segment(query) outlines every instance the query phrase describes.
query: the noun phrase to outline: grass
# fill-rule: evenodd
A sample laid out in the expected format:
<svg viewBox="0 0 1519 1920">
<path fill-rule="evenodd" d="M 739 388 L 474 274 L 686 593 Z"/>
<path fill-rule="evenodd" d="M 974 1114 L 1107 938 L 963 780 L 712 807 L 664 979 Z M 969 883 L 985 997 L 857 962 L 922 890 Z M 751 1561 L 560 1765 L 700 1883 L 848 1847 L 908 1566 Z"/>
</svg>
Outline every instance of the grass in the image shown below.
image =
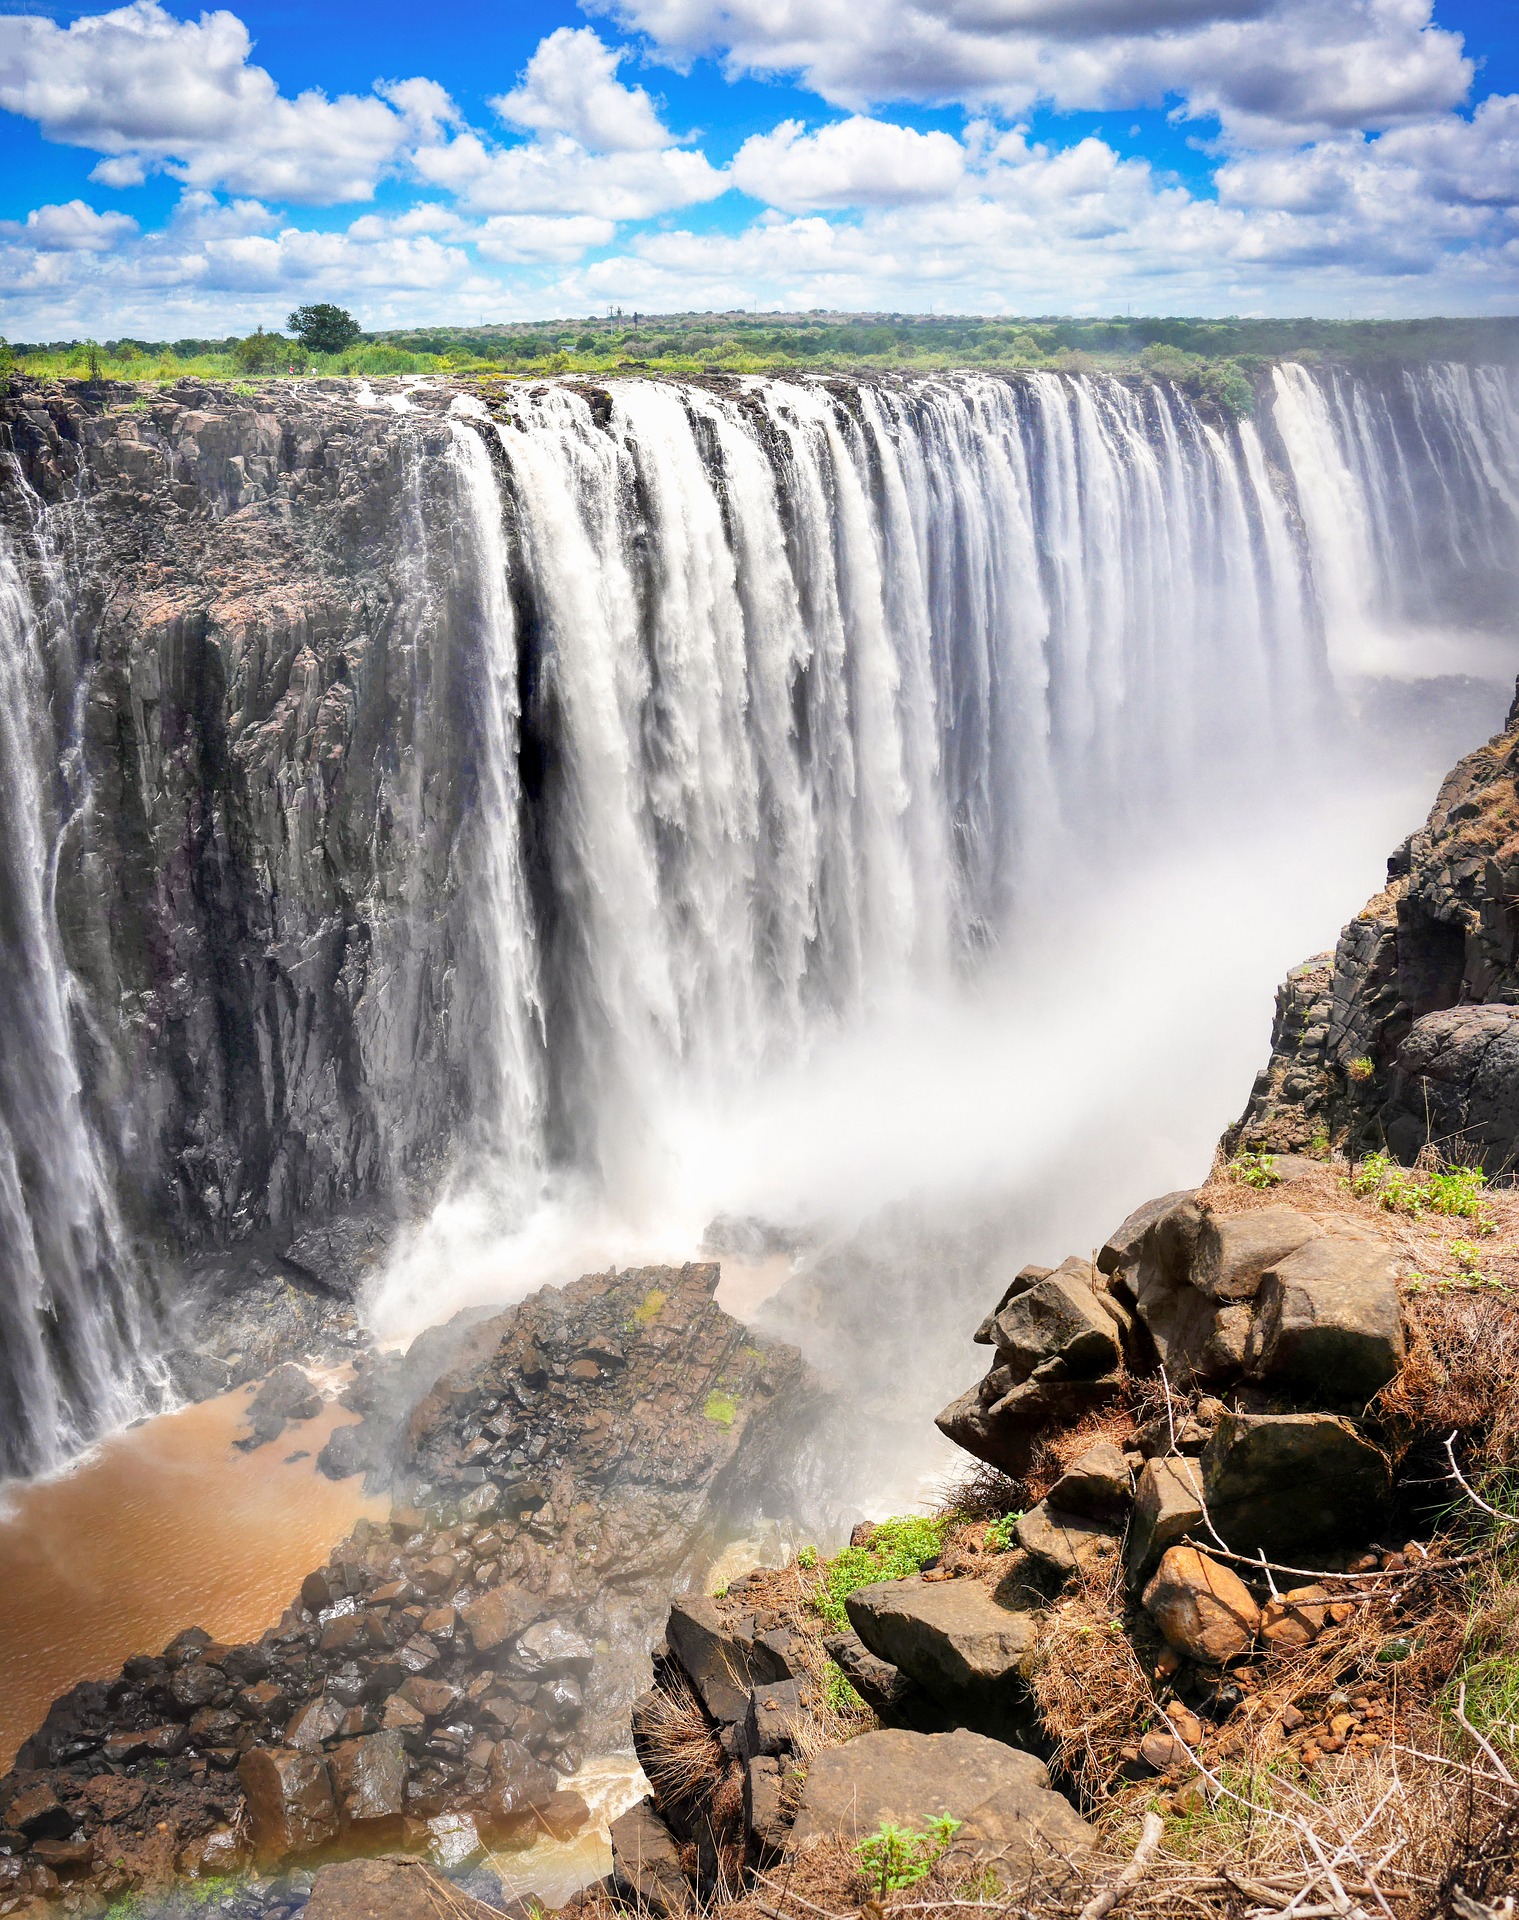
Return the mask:
<svg viewBox="0 0 1519 1920">
<path fill-rule="evenodd" d="M 1425 1213 L 1472 1220 L 1480 1233 L 1488 1229 L 1492 1210 L 1486 1196 L 1486 1174 L 1481 1168 L 1444 1162 L 1425 1170 L 1403 1167 L 1384 1152 L 1369 1154 L 1346 1178 L 1347 1189 L 1357 1197 L 1373 1199 L 1388 1211 L 1418 1218 Z M 1455 1242 L 1452 1247 L 1465 1246 L 1467 1242 Z"/>
</svg>

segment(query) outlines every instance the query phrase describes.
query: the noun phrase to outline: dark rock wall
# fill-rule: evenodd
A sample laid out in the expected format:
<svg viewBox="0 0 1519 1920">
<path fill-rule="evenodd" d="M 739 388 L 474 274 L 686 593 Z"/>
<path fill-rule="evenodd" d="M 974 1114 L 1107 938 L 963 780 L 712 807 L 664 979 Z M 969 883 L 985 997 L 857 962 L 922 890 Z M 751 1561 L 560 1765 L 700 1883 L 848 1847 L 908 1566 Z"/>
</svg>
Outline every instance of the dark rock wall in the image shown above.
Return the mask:
<svg viewBox="0 0 1519 1920">
<path fill-rule="evenodd" d="M 1389 860 L 1387 885 L 1342 932 L 1337 948 L 1296 968 L 1278 991 L 1271 1058 L 1228 1145 L 1281 1150 L 1306 1146 L 1318 1134 L 1359 1153 L 1381 1147 L 1410 1162 L 1429 1140 L 1459 1158 L 1478 1157 L 1491 1173 L 1511 1170 L 1519 1158 L 1519 716 L 1518 698 L 1502 733 L 1460 762 L 1444 782 L 1428 820 Z"/>
<path fill-rule="evenodd" d="M 63 604 L 68 624 L 54 706 L 61 731 L 71 699 L 89 803 L 62 837 L 57 910 L 68 961 L 86 990 L 78 1038 L 100 1133 L 110 1144 L 136 1218 L 188 1246 L 221 1244 L 426 1173 L 469 1096 L 468 1065 L 450 1004 L 473 988 L 450 875 L 470 820 L 472 558 L 457 545 L 448 426 L 432 414 L 361 406 L 335 392 L 171 393 L 120 404 L 74 387 L 0 397 L 0 434 L 41 502 L 51 565 L 35 537 L 36 507 L 13 477 L 0 507 L 40 600 Z"/>
</svg>

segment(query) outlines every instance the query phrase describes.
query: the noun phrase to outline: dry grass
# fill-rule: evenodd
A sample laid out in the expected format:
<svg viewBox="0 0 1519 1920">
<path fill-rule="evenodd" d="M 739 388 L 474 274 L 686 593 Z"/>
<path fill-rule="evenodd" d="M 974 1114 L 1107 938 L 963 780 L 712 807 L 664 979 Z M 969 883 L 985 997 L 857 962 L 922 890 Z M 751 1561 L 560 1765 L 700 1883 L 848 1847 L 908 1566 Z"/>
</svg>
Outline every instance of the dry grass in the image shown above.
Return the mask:
<svg viewBox="0 0 1519 1920">
<path fill-rule="evenodd" d="M 632 1724 L 640 1762 L 658 1801 L 666 1806 L 690 1811 L 711 1799 L 730 1768 L 715 1727 L 683 1675 L 671 1667 L 656 1690 L 635 1702 Z"/>
</svg>

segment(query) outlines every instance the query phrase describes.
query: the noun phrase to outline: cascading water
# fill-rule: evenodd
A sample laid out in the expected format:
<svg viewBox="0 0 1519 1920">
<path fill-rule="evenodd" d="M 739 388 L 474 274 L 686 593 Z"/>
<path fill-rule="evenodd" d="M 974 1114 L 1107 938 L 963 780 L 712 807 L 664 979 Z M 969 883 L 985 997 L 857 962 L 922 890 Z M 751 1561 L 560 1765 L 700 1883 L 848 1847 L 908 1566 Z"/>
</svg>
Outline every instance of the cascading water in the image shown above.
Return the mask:
<svg viewBox="0 0 1519 1920">
<path fill-rule="evenodd" d="M 844 1142 L 882 1168 L 859 1208 L 982 1172 L 982 1147 L 1081 1211 L 1116 1195 L 1075 1189 L 1066 1177 L 1084 1114 L 1109 1113 L 1111 1139 L 1159 1141 L 1124 1164 L 1141 1194 L 1196 1158 L 1235 1102 L 1254 1043 L 1201 1072 L 1139 1058 L 1139 1035 L 1202 1034 L 1200 996 L 1226 974 L 1262 1019 L 1280 966 L 1363 896 L 1362 847 L 1386 845 L 1385 810 L 1357 841 L 1342 807 L 1329 826 L 1326 770 L 1355 760 L 1354 714 L 1367 673 L 1512 672 L 1519 553 L 1519 385 L 1510 371 L 1432 366 L 1378 376 L 1283 367 L 1253 420 L 1229 422 L 1161 383 L 1036 374 L 514 388 L 495 419 L 467 400 L 450 417 L 417 406 L 387 416 L 415 481 L 388 524 L 395 565 L 342 670 L 376 676 L 385 658 L 437 665 L 411 674 L 428 712 L 428 782 L 413 746 L 390 768 L 388 738 L 376 749 L 418 846 L 447 851 L 447 888 L 458 898 L 467 965 L 445 939 L 419 936 L 455 910 L 386 868 L 397 914 L 356 990 L 356 1050 L 333 1060 L 374 1112 L 378 1139 L 408 1141 L 407 1074 L 457 1070 L 474 1107 L 450 1201 L 395 1259 L 373 1308 L 395 1330 L 436 1319 L 466 1301 L 499 1298 L 607 1255 L 692 1253 L 714 1212 L 797 1223 L 834 1178 Z M 51 629 L 8 555 L 3 570 L 0 1386 L 12 1408 L 2 1466 L 33 1470 L 137 1406 L 139 1287 L 112 1200 L 70 1034 L 81 994 L 65 965 L 51 904 L 54 736 L 38 652 Z M 1268 840 L 1298 861 L 1273 909 L 1282 953 L 1260 947 L 1250 901 Z M 1160 896 L 1151 876 L 1213 835 L 1210 864 Z M 942 1063 L 958 1049 L 996 1098 L 967 1107 Z M 469 804 L 443 840 L 456 733 Z M 1300 892 L 1326 922 L 1305 932 L 1275 909 Z M 1139 1094 L 1117 1121 L 1113 1078 L 1126 1072 Z M 446 1034 L 446 1046 L 391 1045 L 413 1031 Z M 1171 1109 L 1157 1118 L 1154 1076 L 1167 1075 Z"/>
<path fill-rule="evenodd" d="M 68 744 L 50 715 L 43 649 L 47 636 L 4 530 L 0 528 L 0 951 L 0 1034 L 0 1291 L 0 1473 L 42 1473 L 65 1462 L 92 1438 L 145 1410 L 152 1398 L 144 1341 L 149 1305 L 144 1281 L 121 1223 L 108 1170 L 85 1109 L 71 1023 L 84 1012 L 61 951 L 54 911 L 54 867 L 62 829 L 49 788 L 67 788 Z M 45 573 L 56 568 L 37 514 L 36 562 Z M 43 615 L 63 602 L 61 583 L 52 577 Z M 64 790 L 64 807 L 85 805 L 84 796 Z M 13 466 L 3 478 L 27 497 Z"/>
</svg>

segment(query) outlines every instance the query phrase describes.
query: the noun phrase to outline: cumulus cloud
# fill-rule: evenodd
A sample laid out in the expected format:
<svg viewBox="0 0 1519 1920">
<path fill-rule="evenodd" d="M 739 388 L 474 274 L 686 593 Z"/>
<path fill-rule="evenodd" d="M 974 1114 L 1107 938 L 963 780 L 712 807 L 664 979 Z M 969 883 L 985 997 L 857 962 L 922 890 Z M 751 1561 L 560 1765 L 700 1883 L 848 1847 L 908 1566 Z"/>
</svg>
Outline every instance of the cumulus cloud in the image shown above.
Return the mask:
<svg viewBox="0 0 1519 1920">
<path fill-rule="evenodd" d="M 1179 97 L 1190 115 L 1218 115 L 1228 135 L 1244 144 L 1307 138 L 1352 128 L 1377 128 L 1447 110 L 1465 97 L 1473 72 L 1459 36 L 1432 25 L 1431 0 L 1068 0 L 840 0 L 588 0 L 646 35 L 671 59 L 719 56 L 733 73 L 794 74 L 826 99 L 861 112 L 893 99 L 961 104 L 1018 114 L 1040 100 L 1080 111 L 1159 104 Z"/>
<path fill-rule="evenodd" d="M 96 178 L 117 189 L 138 183 L 158 168 L 190 184 L 308 204 L 367 199 L 410 140 L 435 136 L 438 124 L 453 115 L 447 94 L 433 82 L 414 78 L 367 96 L 345 95 L 332 99 L 314 89 L 286 98 L 268 73 L 250 62 L 251 42 L 245 25 L 227 10 L 205 13 L 196 21 L 178 21 L 153 0 L 135 0 L 133 5 L 76 20 L 66 28 L 37 15 L 0 15 L 0 107 L 33 120 L 48 139 L 101 152 Z"/>
<path fill-rule="evenodd" d="M 65 203 L 42 206 L 29 212 L 24 222 L 0 221 L 0 237 L 14 238 L 42 252 L 106 252 L 138 232 L 138 223 L 132 217 L 116 212 L 99 213 L 80 198 Z"/>
<path fill-rule="evenodd" d="M 452 192 L 471 210 L 492 213 L 593 214 L 616 221 L 638 220 L 713 198 L 727 189 L 727 181 L 700 153 L 677 147 L 612 154 L 594 154 L 564 135 L 503 148 L 492 147 L 471 131 L 441 145 L 418 149 L 413 163 L 423 178 Z"/>
<path fill-rule="evenodd" d="M 607 245 L 615 237 L 616 225 L 612 220 L 589 215 L 558 217 L 538 215 L 495 215 L 483 222 L 473 235 L 478 254 L 489 260 L 504 264 L 521 264 L 545 262 L 566 263 L 580 261 L 589 250 Z"/>
<path fill-rule="evenodd" d="M 506 120 L 536 131 L 566 135 L 591 152 L 655 151 L 673 143 L 645 89 L 628 87 L 615 77 L 626 50 L 609 48 L 591 27 L 575 29 L 561 27 L 539 43 L 517 87 L 490 103 Z"/>
<path fill-rule="evenodd" d="M 941 132 L 926 133 L 869 117 L 853 116 L 808 135 L 798 120 L 783 121 L 772 132 L 747 139 L 731 162 L 729 176 L 738 188 L 774 207 L 789 211 L 895 204 L 943 198 L 954 190 L 964 170 L 964 151 L 957 140 Z"/>
</svg>

